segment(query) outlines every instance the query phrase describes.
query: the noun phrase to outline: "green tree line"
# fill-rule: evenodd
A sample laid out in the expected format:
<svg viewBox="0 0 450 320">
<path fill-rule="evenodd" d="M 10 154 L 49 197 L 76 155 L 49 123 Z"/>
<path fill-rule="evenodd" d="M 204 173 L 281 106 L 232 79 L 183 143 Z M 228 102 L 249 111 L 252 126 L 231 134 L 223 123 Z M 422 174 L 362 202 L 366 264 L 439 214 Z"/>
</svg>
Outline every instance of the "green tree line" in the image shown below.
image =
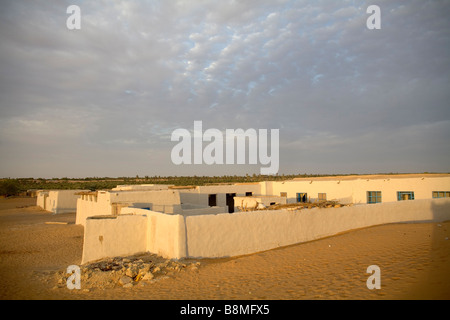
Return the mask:
<svg viewBox="0 0 450 320">
<path fill-rule="evenodd" d="M 309 174 L 255 175 L 257 174 L 249 175 L 241 176 L 234 175 L 214 176 L 170 176 L 118 177 L 114 178 L 108 177 L 66 178 L 68 177 L 47 179 L 41 178 L 20 178 L 14 179 L 6 178 L 0 179 L 0 196 L 13 196 L 22 194 L 29 190 L 53 190 L 76 189 L 88 189 L 93 191 L 103 189 L 110 189 L 123 184 L 166 184 L 179 186 L 188 185 L 193 185 L 198 186 L 210 184 L 231 183 L 244 183 L 266 181 L 276 181 L 289 180 L 295 178 L 315 177 L 326 176 L 337 176 L 328 174 Z"/>
</svg>

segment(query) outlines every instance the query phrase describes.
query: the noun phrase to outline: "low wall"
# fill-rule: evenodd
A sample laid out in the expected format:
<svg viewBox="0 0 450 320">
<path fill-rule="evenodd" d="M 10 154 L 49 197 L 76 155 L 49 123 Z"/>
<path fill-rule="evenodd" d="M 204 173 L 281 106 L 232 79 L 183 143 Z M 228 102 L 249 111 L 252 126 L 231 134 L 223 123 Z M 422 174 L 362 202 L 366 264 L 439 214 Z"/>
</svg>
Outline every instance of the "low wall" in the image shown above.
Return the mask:
<svg viewBox="0 0 450 320">
<path fill-rule="evenodd" d="M 150 207 L 156 211 L 173 214 L 177 214 L 181 213 L 180 195 L 178 191 L 172 190 L 132 190 L 128 191 L 99 191 L 95 200 L 87 200 L 79 199 L 76 208 L 76 224 L 85 225 L 86 218 L 95 216 L 110 215 L 116 215 L 116 208 L 121 206 L 121 204 L 133 205 L 142 205 L 146 207 Z"/>
<path fill-rule="evenodd" d="M 36 205 L 44 209 L 44 210 L 52 212 L 54 214 L 66 213 L 71 212 L 75 212 L 77 207 L 77 203 L 78 195 L 75 194 L 78 192 L 85 191 L 87 190 L 80 190 L 48 190 L 47 191 L 41 190 L 37 191 Z"/>
<path fill-rule="evenodd" d="M 39 190 L 37 191 L 36 202 L 36 206 L 38 206 L 45 210 L 46 209 L 45 202 L 45 201 L 48 196 L 48 191 Z"/>
<path fill-rule="evenodd" d="M 100 216 L 87 218 L 85 222 L 84 242 L 83 247 L 82 264 L 104 258 L 108 257 L 123 256 L 131 255 L 147 251 L 146 241 L 147 243 L 147 217 L 142 215 L 122 215 L 118 216 Z"/>
<path fill-rule="evenodd" d="M 181 213 L 185 216 L 198 215 L 208 215 L 213 214 L 228 213 L 228 207 L 223 207 L 216 206 L 212 207 L 207 207 L 192 209 L 183 209 Z"/>
<path fill-rule="evenodd" d="M 147 241 L 146 246 L 148 252 L 154 253 L 166 258 L 173 258 L 178 259 L 186 257 L 186 233 L 184 219 L 183 215 L 169 215 L 156 212 L 149 212 L 147 215 L 148 218 L 147 223 Z"/>
<path fill-rule="evenodd" d="M 104 201 L 93 201 L 85 200 L 78 198 L 77 200 L 76 219 L 75 223 L 81 225 L 85 226 L 87 218 L 90 217 L 104 215 L 111 215 L 112 212 L 110 202 Z M 103 196 L 99 194 L 99 197 Z"/>
<path fill-rule="evenodd" d="M 338 234 L 347 231 L 377 225 L 392 223 L 425 222 L 450 220 L 450 199 L 430 199 L 363 205 L 358 205 L 335 208 L 318 208 L 295 211 L 285 210 L 261 210 L 261 211 L 185 216 L 177 214 L 166 214 L 138 208 L 123 208 L 120 215 L 113 219 L 88 218 L 86 221 L 83 256 L 83 263 L 107 257 L 136 254 L 145 251 L 161 255 L 166 258 L 208 258 L 227 257 L 253 253 L 321 238 Z"/>
<path fill-rule="evenodd" d="M 167 214 L 139 208 L 128 207 L 128 208 L 121 208 L 121 215 L 132 215 L 145 216 L 146 218 L 145 224 L 146 242 L 146 251 L 157 254 L 166 258 L 176 258 L 176 259 L 185 257 L 186 247 L 186 233 L 184 219 L 183 215 L 175 214 Z"/>
<path fill-rule="evenodd" d="M 153 204 L 152 207 L 152 211 L 160 212 L 170 214 L 177 214 L 181 213 L 182 209 L 180 204 L 173 204 L 165 205 Z"/>
<path fill-rule="evenodd" d="M 246 212 L 208 216 L 192 216 L 186 217 L 186 246 L 187 250 L 186 256 L 194 258 L 207 257 L 223 257 L 247 254 L 317 239 L 354 229 L 390 223 L 407 222 L 441 221 L 450 219 L 450 199 L 437 199 L 433 200 L 419 200 L 367 205 L 359 205 L 337 208 L 319 208 L 296 211 L 283 210 Z"/>
<path fill-rule="evenodd" d="M 59 213 L 76 212 L 77 205 L 77 201 L 80 196 L 76 193 L 83 192 L 87 192 L 90 190 L 74 189 L 70 190 L 66 190 L 50 191 L 50 198 L 53 192 L 56 199 L 56 205 L 53 209 L 53 213 L 57 214 Z"/>
</svg>

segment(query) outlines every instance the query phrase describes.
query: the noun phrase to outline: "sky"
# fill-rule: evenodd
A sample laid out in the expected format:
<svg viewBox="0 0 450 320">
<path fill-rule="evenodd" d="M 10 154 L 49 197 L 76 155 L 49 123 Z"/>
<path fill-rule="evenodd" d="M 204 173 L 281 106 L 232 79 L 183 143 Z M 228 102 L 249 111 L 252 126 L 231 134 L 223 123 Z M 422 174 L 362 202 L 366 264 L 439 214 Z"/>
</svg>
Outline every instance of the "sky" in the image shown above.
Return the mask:
<svg viewBox="0 0 450 320">
<path fill-rule="evenodd" d="M 0 0 L 0 177 L 71 178 L 91 177 L 259 174 L 262 164 L 174 164 L 170 155 L 177 142 L 170 140 L 175 129 L 185 129 L 193 133 L 195 121 L 201 121 L 203 130 L 213 128 L 225 133 L 227 129 L 279 129 L 279 174 L 334 174 L 365 173 L 450 172 L 450 0 L 292 1 L 287 0 L 93 1 L 83 0 L 51 1 Z M 368 29 L 366 22 L 372 14 L 365 12 L 370 5 L 379 5 L 381 29 Z M 69 29 L 66 22 L 72 15 L 66 10 L 71 4 L 80 7 L 80 29 Z"/>
</svg>

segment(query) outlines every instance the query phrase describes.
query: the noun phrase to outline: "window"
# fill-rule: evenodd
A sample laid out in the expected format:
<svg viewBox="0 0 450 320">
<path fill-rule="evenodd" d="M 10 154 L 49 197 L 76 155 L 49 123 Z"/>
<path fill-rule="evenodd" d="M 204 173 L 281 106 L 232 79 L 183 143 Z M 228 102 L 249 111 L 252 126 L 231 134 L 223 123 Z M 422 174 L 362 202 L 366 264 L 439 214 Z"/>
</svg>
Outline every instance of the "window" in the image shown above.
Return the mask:
<svg viewBox="0 0 450 320">
<path fill-rule="evenodd" d="M 215 194 L 209 194 L 208 197 L 208 204 L 210 207 L 218 205 L 217 204 L 217 195 Z"/>
<path fill-rule="evenodd" d="M 246 192 L 245 196 L 252 196 L 252 192 Z"/>
<path fill-rule="evenodd" d="M 297 202 L 304 203 L 308 202 L 307 201 L 307 193 L 297 193 Z"/>
<path fill-rule="evenodd" d="M 410 191 L 400 191 L 402 192 L 397 192 L 397 195 L 398 201 L 409 200 L 414 200 L 414 192 Z"/>
<path fill-rule="evenodd" d="M 287 192 L 280 192 L 280 197 L 286 197 L 287 199 Z"/>
<path fill-rule="evenodd" d="M 318 200 L 321 201 L 325 201 L 327 200 L 326 193 L 318 193 Z"/>
<path fill-rule="evenodd" d="M 381 203 L 382 201 L 381 191 L 367 191 L 367 203 L 370 204 L 377 203 Z"/>
<path fill-rule="evenodd" d="M 432 193 L 432 197 L 435 198 L 443 198 L 450 197 L 450 192 L 448 191 L 433 191 Z"/>
</svg>

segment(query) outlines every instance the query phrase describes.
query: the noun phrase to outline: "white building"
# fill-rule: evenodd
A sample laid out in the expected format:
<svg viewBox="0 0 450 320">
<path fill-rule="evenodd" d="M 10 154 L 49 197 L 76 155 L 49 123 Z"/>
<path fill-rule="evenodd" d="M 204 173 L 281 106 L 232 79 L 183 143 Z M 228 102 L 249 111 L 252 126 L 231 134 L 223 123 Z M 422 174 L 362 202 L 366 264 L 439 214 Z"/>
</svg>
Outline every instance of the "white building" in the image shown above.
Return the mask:
<svg viewBox="0 0 450 320">
<path fill-rule="evenodd" d="M 120 186 L 108 191 L 104 190 L 92 192 L 79 192 L 80 196 L 77 203 L 77 209 L 76 224 L 84 225 L 86 218 L 96 216 L 118 215 L 122 207 L 129 207 L 140 208 L 170 214 L 196 215 L 197 214 L 214 214 L 227 212 L 231 213 L 235 211 L 234 197 L 239 196 L 249 196 L 260 193 L 260 183 L 253 183 L 251 184 L 234 184 L 203 186 L 183 186 L 179 187 L 170 185 L 136 185 Z"/>
<path fill-rule="evenodd" d="M 36 192 L 37 201 L 36 205 L 47 211 L 49 211 L 55 214 L 72 212 L 76 212 L 78 195 L 76 194 L 85 190 L 40 190 Z"/>
<path fill-rule="evenodd" d="M 394 202 L 399 200 L 430 199 L 440 197 L 436 192 L 446 192 L 450 191 L 450 174 L 406 174 L 404 175 L 375 175 L 302 178 L 279 182 L 261 182 L 261 194 L 286 196 L 288 203 L 302 202 L 324 200 L 333 200 L 343 203 L 364 204 Z"/>
<path fill-rule="evenodd" d="M 77 223 L 85 225 L 83 263 L 114 256 L 150 252 L 171 258 L 202 257 L 221 257 L 247 254 L 316 239 L 359 228 L 388 223 L 427 221 L 442 221 L 450 219 L 450 174 L 417 174 L 407 175 L 322 177 L 275 182 L 268 181 L 259 183 L 177 187 L 165 186 L 146 188 L 142 186 L 123 186 L 110 191 L 82 192 L 77 204 Z M 275 203 L 315 202 L 330 200 L 354 205 L 324 209 L 319 208 L 290 210 L 284 209 L 258 211 L 235 212 L 238 206 L 242 206 L 243 202 L 269 205 Z"/>
<path fill-rule="evenodd" d="M 392 202 L 401 200 L 430 199 L 445 196 L 450 196 L 450 174 L 410 174 L 408 175 L 379 175 L 302 178 L 284 181 L 270 181 L 250 183 L 223 184 L 200 186 L 144 185 L 121 185 L 109 191 L 80 192 L 77 204 L 77 214 L 76 223 L 83 225 L 87 217 L 97 216 L 118 215 L 123 207 L 143 208 L 149 210 L 170 214 L 195 215 L 203 214 L 232 213 L 242 207 L 246 208 L 261 205 L 265 207 L 275 204 L 286 204 L 300 202 L 313 202 L 329 200 L 336 201 L 343 204 L 368 204 Z"/>
</svg>

